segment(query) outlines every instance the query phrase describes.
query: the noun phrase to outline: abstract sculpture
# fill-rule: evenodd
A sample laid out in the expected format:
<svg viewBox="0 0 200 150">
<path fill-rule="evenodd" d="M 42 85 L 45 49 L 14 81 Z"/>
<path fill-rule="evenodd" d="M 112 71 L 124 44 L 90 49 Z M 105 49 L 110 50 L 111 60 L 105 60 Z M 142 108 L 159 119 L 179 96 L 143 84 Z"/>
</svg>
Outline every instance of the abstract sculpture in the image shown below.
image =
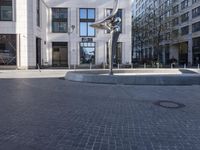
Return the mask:
<svg viewBox="0 0 200 150">
<path fill-rule="evenodd" d="M 117 46 L 117 42 L 120 34 L 120 30 L 121 18 L 117 17 L 116 16 L 117 13 L 119 8 L 119 0 L 114 0 L 114 7 L 111 14 L 105 18 L 92 24 L 91 23 L 91 27 L 98 29 L 102 29 L 106 30 L 111 34 L 111 38 L 110 38 L 108 46 L 109 46 L 109 74 L 112 75 L 113 75 L 113 53 Z"/>
</svg>

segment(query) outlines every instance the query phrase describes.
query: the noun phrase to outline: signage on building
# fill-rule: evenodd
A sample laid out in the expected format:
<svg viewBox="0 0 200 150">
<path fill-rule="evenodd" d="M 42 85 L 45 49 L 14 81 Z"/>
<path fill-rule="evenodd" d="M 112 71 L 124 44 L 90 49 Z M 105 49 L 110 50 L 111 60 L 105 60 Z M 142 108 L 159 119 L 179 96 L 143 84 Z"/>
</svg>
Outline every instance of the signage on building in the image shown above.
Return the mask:
<svg viewBox="0 0 200 150">
<path fill-rule="evenodd" d="M 93 38 L 82 38 L 82 42 L 93 42 Z"/>
</svg>

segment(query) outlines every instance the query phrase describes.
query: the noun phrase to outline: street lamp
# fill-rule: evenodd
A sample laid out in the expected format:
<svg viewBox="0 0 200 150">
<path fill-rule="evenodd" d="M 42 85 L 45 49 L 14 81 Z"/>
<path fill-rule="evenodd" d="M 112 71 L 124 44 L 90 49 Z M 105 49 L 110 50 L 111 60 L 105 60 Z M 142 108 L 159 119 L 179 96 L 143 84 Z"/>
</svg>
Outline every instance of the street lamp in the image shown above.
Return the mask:
<svg viewBox="0 0 200 150">
<path fill-rule="evenodd" d="M 73 33 L 75 29 L 75 25 L 71 25 L 68 29 L 68 33 L 67 31 L 69 39 L 69 45 L 68 43 L 69 49 L 69 66 L 68 64 L 69 68 L 70 70 L 71 60 L 71 46 L 72 48 L 71 43 L 71 37 L 70 37 L 72 33 Z"/>
</svg>

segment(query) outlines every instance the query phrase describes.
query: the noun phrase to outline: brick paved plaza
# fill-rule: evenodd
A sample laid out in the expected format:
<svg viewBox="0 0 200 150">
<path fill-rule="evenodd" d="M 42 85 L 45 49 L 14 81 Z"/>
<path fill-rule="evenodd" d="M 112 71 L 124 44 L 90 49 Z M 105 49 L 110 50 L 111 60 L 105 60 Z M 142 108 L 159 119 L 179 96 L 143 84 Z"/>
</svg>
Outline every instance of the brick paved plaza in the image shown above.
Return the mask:
<svg viewBox="0 0 200 150">
<path fill-rule="evenodd" d="M 89 84 L 85 83 L 71 82 L 56 78 L 48 79 L 0 79 L 0 85 L 1 89 L 0 94 L 0 150 L 200 150 L 200 86 L 184 86 L 180 87 L 174 86 L 137 86 Z M 186 107 L 178 109 L 168 109 L 154 105 L 155 102 L 160 100 L 168 100 L 184 104 Z"/>
</svg>

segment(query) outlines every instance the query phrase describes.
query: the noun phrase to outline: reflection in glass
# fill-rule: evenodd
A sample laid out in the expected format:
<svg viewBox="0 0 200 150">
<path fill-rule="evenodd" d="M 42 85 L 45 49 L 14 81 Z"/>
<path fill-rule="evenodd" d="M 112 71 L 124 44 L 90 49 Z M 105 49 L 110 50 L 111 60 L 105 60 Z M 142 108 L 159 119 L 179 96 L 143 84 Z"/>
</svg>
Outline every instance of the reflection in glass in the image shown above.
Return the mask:
<svg viewBox="0 0 200 150">
<path fill-rule="evenodd" d="M 12 0 L 0 0 L 0 21 L 12 21 Z"/>
<path fill-rule="evenodd" d="M 120 27 L 120 33 L 122 33 L 122 24 L 123 21 L 122 20 L 122 9 L 119 9 L 116 15 L 116 17 L 117 17 L 121 18 L 121 20 L 122 22 L 121 22 Z M 108 16 L 112 13 L 112 9 L 107 9 L 106 12 L 107 17 Z M 109 31 L 106 32 L 109 33 Z"/>
<path fill-rule="evenodd" d="M 113 53 L 113 62 L 114 66 L 116 64 L 122 64 L 122 42 L 118 42 L 117 44 L 117 48 Z M 109 62 L 109 55 L 108 42 L 106 43 L 107 47 L 107 65 Z"/>
<path fill-rule="evenodd" d="M 81 42 L 80 45 L 80 64 L 91 64 L 89 63 L 95 64 L 95 43 L 93 42 L 89 43 L 85 42 L 86 43 Z"/>
<path fill-rule="evenodd" d="M 80 9 L 80 19 L 87 19 L 87 9 Z"/>
<path fill-rule="evenodd" d="M 66 8 L 53 8 L 52 11 L 52 32 L 59 33 L 66 33 L 68 30 L 68 9 Z"/>
<path fill-rule="evenodd" d="M 86 36 L 87 34 L 87 23 L 83 22 L 81 22 L 80 25 L 80 33 L 82 36 Z"/>
<path fill-rule="evenodd" d="M 91 8 L 81 8 L 80 11 L 80 36 L 85 37 L 94 37 L 95 35 L 95 29 L 90 27 L 90 24 L 94 22 L 95 22 L 95 9 Z"/>
<path fill-rule="evenodd" d="M 95 19 L 95 10 L 93 9 L 88 9 L 88 19 Z"/>
<path fill-rule="evenodd" d="M 16 65 L 16 35 L 8 35 L 0 34 L 0 65 Z"/>
</svg>

